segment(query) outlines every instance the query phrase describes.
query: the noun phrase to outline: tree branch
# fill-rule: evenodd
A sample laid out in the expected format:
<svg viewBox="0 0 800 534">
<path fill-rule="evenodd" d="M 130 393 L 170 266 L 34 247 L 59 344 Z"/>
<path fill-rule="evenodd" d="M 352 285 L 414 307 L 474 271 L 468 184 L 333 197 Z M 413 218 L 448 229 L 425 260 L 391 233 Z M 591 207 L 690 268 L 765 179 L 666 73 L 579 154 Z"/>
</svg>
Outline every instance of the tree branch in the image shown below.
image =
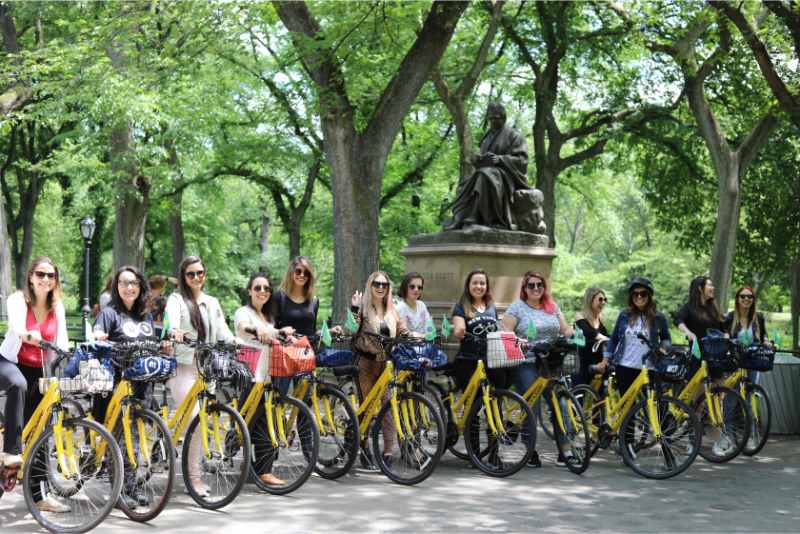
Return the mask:
<svg viewBox="0 0 800 534">
<path fill-rule="evenodd" d="M 778 125 L 778 119 L 770 112 L 764 116 L 748 134 L 737 150 L 739 154 L 739 162 L 740 174 L 743 174 L 761 148 Z"/>
<path fill-rule="evenodd" d="M 467 74 L 463 79 L 456 90 L 456 96 L 460 99 L 464 99 L 466 95 L 471 94 L 476 83 L 485 67 L 488 54 L 490 48 L 498 31 L 504 5 L 504 1 L 499 1 L 489 5 L 488 9 L 490 10 L 491 18 L 476 55 L 471 67 Z"/>
</svg>

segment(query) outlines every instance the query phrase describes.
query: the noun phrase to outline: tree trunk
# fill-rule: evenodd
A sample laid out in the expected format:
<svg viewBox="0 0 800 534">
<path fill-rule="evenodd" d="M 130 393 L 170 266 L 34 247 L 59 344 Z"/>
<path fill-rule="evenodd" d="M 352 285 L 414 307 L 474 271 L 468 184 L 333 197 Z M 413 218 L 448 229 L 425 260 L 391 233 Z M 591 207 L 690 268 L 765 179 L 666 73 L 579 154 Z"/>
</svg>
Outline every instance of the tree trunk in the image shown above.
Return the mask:
<svg viewBox="0 0 800 534">
<path fill-rule="evenodd" d="M 261 215 L 259 238 L 260 259 L 259 268 L 266 273 L 268 267 L 267 262 L 268 246 L 270 219 L 266 212 Z"/>
<path fill-rule="evenodd" d="M 172 275 L 178 275 L 180 264 L 185 256 L 185 238 L 182 220 L 182 200 L 183 190 L 179 189 L 173 196 L 173 201 L 171 205 L 168 217 L 171 237 L 172 259 Z"/>
<path fill-rule="evenodd" d="M 537 177 L 536 188 L 542 191 L 543 197 L 544 220 L 547 228 L 547 233 L 551 247 L 556 247 L 555 230 L 556 202 L 556 180 L 558 175 L 558 171 L 554 170 L 545 164 L 537 171 Z"/>
<path fill-rule="evenodd" d="M 5 209 L 4 197 L 0 196 L 0 301 L 3 301 L 12 291 L 11 280 L 11 272 L 12 266 L 11 257 L 10 242 L 7 231 L 7 215 Z M 3 307 L 5 302 L 0 302 Z"/>
<path fill-rule="evenodd" d="M 738 154 L 733 154 L 730 159 L 727 175 L 718 176 L 718 202 L 716 223 L 711 258 L 710 275 L 715 287 L 715 299 L 719 308 L 723 312 L 728 309 L 728 299 L 733 268 L 733 261 L 735 253 L 740 213 L 739 174 Z"/>
<path fill-rule="evenodd" d="M 144 270 L 144 239 L 149 202 L 149 185 L 144 177 L 139 175 L 134 152 L 132 125 L 126 121 L 115 126 L 112 130 L 110 138 L 110 146 L 111 166 L 116 178 L 117 189 L 116 212 L 113 253 L 113 262 L 115 270 L 124 265 L 132 265 Z"/>
<path fill-rule="evenodd" d="M 451 114 L 456 127 L 457 138 L 459 143 L 459 183 L 472 175 L 474 168 L 471 162 L 471 158 L 474 153 L 474 140 L 470 124 L 464 108 L 463 102 L 458 102 L 455 108 L 457 112 Z"/>
<path fill-rule="evenodd" d="M 791 320 L 792 342 L 792 348 L 795 350 L 800 349 L 800 260 L 793 262 L 790 268 L 791 288 Z"/>
<path fill-rule="evenodd" d="M 31 201 L 20 206 L 18 217 L 19 222 L 22 232 L 22 240 L 21 245 L 15 238 L 11 241 L 17 245 L 12 250 L 13 260 L 15 267 L 15 280 L 17 288 L 22 288 L 26 283 L 25 279 L 29 262 L 30 263 L 33 243 L 33 229 L 35 209 L 39 199 L 40 187 L 41 189 L 39 178 L 35 175 L 31 175 L 29 179 L 30 181 L 25 197 Z"/>
</svg>

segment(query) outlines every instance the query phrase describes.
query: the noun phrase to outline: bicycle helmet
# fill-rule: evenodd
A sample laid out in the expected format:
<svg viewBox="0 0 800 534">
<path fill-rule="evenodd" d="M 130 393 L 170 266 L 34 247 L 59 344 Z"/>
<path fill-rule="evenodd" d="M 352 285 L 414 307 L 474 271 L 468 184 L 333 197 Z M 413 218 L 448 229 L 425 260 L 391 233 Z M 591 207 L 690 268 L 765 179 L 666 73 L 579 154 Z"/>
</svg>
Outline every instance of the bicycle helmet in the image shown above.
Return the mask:
<svg viewBox="0 0 800 534">
<path fill-rule="evenodd" d="M 627 290 L 629 294 L 637 287 L 642 287 L 649 291 L 650 295 L 654 294 L 654 288 L 652 282 L 648 278 L 642 277 L 636 277 L 631 280 L 628 286 Z"/>
</svg>

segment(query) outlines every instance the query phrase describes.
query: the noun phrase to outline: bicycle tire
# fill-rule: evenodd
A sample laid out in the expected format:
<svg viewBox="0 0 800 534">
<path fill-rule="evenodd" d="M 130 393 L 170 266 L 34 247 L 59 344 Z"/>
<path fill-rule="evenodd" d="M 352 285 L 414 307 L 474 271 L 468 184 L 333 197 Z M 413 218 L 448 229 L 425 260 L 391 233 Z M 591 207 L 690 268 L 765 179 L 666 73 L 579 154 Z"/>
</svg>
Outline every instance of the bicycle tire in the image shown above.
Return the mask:
<svg viewBox="0 0 800 534">
<path fill-rule="evenodd" d="M 565 465 L 570 472 L 580 475 L 589 468 L 593 447 L 593 442 L 590 436 L 587 418 L 575 396 L 564 385 L 558 384 L 555 387 L 557 400 L 559 404 L 561 415 L 566 427 L 564 432 L 558 425 L 554 425 L 556 446 L 560 449 L 562 445 L 568 444 L 570 454 L 566 456 Z M 555 407 L 551 406 L 551 412 Z"/>
<path fill-rule="evenodd" d="M 270 445 L 267 455 L 254 452 L 250 468 L 251 477 L 258 488 L 265 492 L 276 495 L 285 495 L 298 489 L 306 482 L 317 466 L 320 440 L 319 432 L 310 409 L 305 403 L 288 395 L 275 395 L 273 399 L 274 407 L 273 421 L 277 421 L 278 413 L 288 414 L 293 410 L 297 410 L 293 428 L 286 428 L 285 433 L 287 438 L 286 442 L 280 443 L 277 450 Z M 265 419 L 263 425 L 250 423 L 255 442 L 268 443 L 270 438 Z M 270 485 L 263 482 L 259 477 L 267 464 L 271 465 L 269 472 L 277 471 L 275 475 L 287 483 L 281 485 Z M 266 417 L 262 409 L 256 416 Z M 276 461 L 280 462 L 276 467 Z"/>
<path fill-rule="evenodd" d="M 712 386 L 711 392 L 712 401 L 723 409 L 723 428 L 718 428 L 711 424 L 708 412 L 708 404 L 704 395 L 700 396 L 694 403 L 694 408 L 703 431 L 700 455 L 706 460 L 713 463 L 724 463 L 730 461 L 741 453 L 745 446 L 749 437 L 751 424 L 750 411 L 744 399 L 735 390 L 722 386 Z M 723 453 L 718 452 L 717 443 L 724 439 L 726 444 L 730 444 Z"/>
<path fill-rule="evenodd" d="M 465 424 L 465 443 L 472 463 L 485 474 L 495 477 L 505 477 L 513 475 L 527 464 L 534 450 L 532 436 L 536 431 L 536 423 L 530 405 L 518 394 L 508 390 L 494 389 L 490 395 L 490 402 L 495 403 L 503 421 L 504 430 L 497 436 L 491 436 L 488 422 L 485 417 L 486 412 L 482 398 L 476 397 Z M 486 434 L 486 447 L 482 446 L 481 437 Z M 500 447 L 507 445 L 509 450 L 500 452 Z"/>
<path fill-rule="evenodd" d="M 589 430 L 589 437 L 591 441 L 591 445 L 590 454 L 593 456 L 597 451 L 600 445 L 600 430 L 605 420 L 605 404 L 600 398 L 597 392 L 589 385 L 583 384 L 574 387 L 570 390 L 586 416 Z"/>
<path fill-rule="evenodd" d="M 752 456 L 757 454 L 762 450 L 768 439 L 771 426 L 772 414 L 770 400 L 764 388 L 759 385 L 749 382 L 746 386 L 746 400 L 750 413 L 752 421 L 750 437 L 742 453 L 747 456 Z M 758 407 L 754 414 L 753 405 L 754 399 Z"/>
<path fill-rule="evenodd" d="M 119 497 L 123 482 L 123 461 L 119 447 L 111 434 L 102 425 L 87 419 L 72 418 L 63 420 L 63 428 L 71 432 L 76 448 L 80 455 L 76 460 L 78 467 L 78 480 L 68 480 L 63 484 L 70 487 L 66 498 L 51 491 L 50 496 L 60 497 L 59 502 L 70 507 L 70 513 L 52 513 L 39 510 L 34 499 L 32 487 L 41 488 L 40 480 L 32 480 L 33 473 L 44 469 L 47 477 L 56 476 L 65 480 L 59 472 L 60 468 L 55 456 L 55 446 L 49 443 L 54 434 L 54 426 L 47 426 L 30 450 L 24 467 L 23 492 L 27 506 L 36 521 L 48 531 L 61 534 L 83 533 L 97 527 L 111 512 Z M 105 442 L 105 453 L 100 463 L 96 461 L 96 450 L 101 442 Z M 100 504 L 94 505 L 92 497 Z M 84 475 L 84 469 L 90 471 Z"/>
<path fill-rule="evenodd" d="M 324 478 L 331 480 L 337 479 L 349 472 L 358 456 L 359 448 L 359 423 L 355 411 L 346 395 L 340 390 L 334 386 L 326 384 L 318 386 L 317 395 L 321 402 L 327 397 L 335 420 L 329 421 L 323 406 L 319 408 L 323 422 L 323 428 L 319 428 L 319 448 L 315 471 Z M 311 402 L 310 395 L 306 402 Z"/>
<path fill-rule="evenodd" d="M 454 413 L 448 396 L 443 399 L 443 404 L 448 415 L 448 421 L 446 424 L 446 448 L 452 455 L 461 460 L 470 461 L 462 434 L 459 430 L 455 422 L 457 419 L 456 414 Z"/>
<path fill-rule="evenodd" d="M 434 403 L 420 393 L 404 391 L 398 393 L 397 398 L 404 427 L 404 435 L 400 440 L 392 418 L 390 400 L 384 403 L 375 419 L 371 430 L 373 459 L 384 474 L 394 482 L 405 485 L 416 485 L 428 478 L 436 468 L 444 450 L 445 427 Z M 386 448 L 384 441 L 384 427 L 388 432 L 394 432 L 394 439 L 392 451 L 389 455 L 383 455 Z M 412 474 L 407 475 L 399 470 L 404 467 Z"/>
<path fill-rule="evenodd" d="M 619 442 L 621 453 L 626 464 L 636 473 L 647 478 L 656 479 L 665 479 L 673 477 L 683 472 L 693 463 L 699 452 L 702 432 L 700 425 L 691 408 L 680 400 L 665 395 L 656 399 L 656 408 L 663 435 L 660 439 L 652 435 L 652 425 L 648 422 L 647 407 L 647 399 L 642 399 L 635 404 L 625 416 L 620 427 Z M 649 469 L 644 466 L 642 451 L 651 450 L 657 445 L 655 466 Z M 685 453 L 679 462 L 674 461 L 677 457 L 671 443 L 686 437 L 684 448 Z M 662 458 L 666 460 L 666 468 L 660 469 L 663 465 Z M 643 430 L 648 430 L 653 437 L 644 434 Z M 677 451 L 681 453 L 681 449 L 676 447 Z"/>
<path fill-rule="evenodd" d="M 205 457 L 201 441 L 200 422 L 199 414 L 192 419 L 185 433 L 181 461 L 182 474 L 187 491 L 194 501 L 203 508 L 214 510 L 224 507 L 237 497 L 247 478 L 251 461 L 251 444 L 250 435 L 243 419 L 237 411 L 226 405 L 213 401 L 209 401 L 207 407 L 208 422 L 212 421 L 215 415 L 222 420 L 220 430 L 225 432 L 221 451 L 214 438 L 209 436 L 210 459 Z M 200 463 L 198 471 L 195 475 L 190 468 L 190 460 L 195 454 Z M 195 486 L 198 481 L 200 485 L 206 486 L 207 492 Z M 213 485 L 204 483 L 209 480 L 215 482 Z"/>
<path fill-rule="evenodd" d="M 118 504 L 123 513 L 132 520 L 138 522 L 148 522 L 160 514 L 170 499 L 175 472 L 175 455 L 170 432 L 166 424 L 160 416 L 151 410 L 140 407 L 133 407 L 131 417 L 131 435 L 137 457 L 137 470 L 132 476 L 122 427 L 122 417 L 118 419 L 113 434 L 120 444 L 120 449 L 123 453 L 124 479 L 122 492 Z M 143 466 L 145 460 L 139 447 L 138 422 L 139 418 L 143 420 L 148 435 L 155 437 L 150 448 L 150 464 Z M 132 510 L 124 496 L 139 502 L 143 495 L 145 501 L 151 500 L 152 506 L 141 505 Z M 163 481 L 159 484 L 154 484 L 159 480 Z"/>
</svg>

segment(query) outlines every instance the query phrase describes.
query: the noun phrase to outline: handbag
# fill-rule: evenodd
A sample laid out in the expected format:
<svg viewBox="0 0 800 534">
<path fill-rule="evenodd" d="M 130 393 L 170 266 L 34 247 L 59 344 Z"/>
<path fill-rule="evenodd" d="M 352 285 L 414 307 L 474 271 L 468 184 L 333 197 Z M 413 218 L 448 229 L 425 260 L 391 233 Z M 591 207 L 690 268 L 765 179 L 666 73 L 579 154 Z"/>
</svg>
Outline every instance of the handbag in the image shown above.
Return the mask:
<svg viewBox="0 0 800 534">
<path fill-rule="evenodd" d="M 353 339 L 353 349 L 358 352 L 370 355 L 374 355 L 376 361 L 384 361 L 386 356 L 382 345 L 377 337 L 365 334 L 363 330 L 363 318 Z"/>
<path fill-rule="evenodd" d="M 270 374 L 275 377 L 292 377 L 297 375 L 312 372 L 316 367 L 316 357 L 313 349 L 307 337 L 301 337 L 291 344 L 285 345 L 275 338 L 272 342 L 272 349 L 270 361 Z"/>
</svg>

